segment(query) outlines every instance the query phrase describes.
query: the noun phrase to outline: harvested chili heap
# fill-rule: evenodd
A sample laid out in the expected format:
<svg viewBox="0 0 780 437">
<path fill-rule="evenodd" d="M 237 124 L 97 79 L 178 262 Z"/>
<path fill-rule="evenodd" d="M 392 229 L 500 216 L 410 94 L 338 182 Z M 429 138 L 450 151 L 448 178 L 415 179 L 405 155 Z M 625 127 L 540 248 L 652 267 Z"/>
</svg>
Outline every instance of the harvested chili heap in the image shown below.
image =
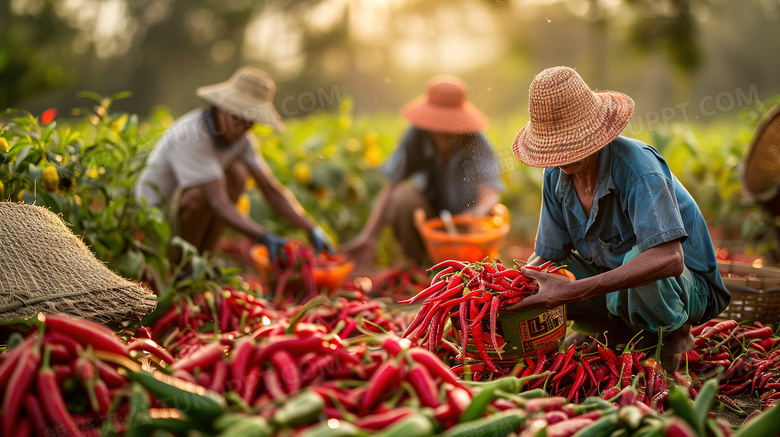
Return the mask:
<svg viewBox="0 0 780 437">
<path fill-rule="evenodd" d="M 37 319 L 14 321 L 8 349 L 0 355 L 2 435 L 137 436 L 145 435 L 262 436 L 467 436 L 482 435 L 609 436 L 775 436 L 780 429 L 780 408 L 775 406 L 780 394 L 780 339 L 772 326 L 717 319 L 695 328 L 696 348 L 684 357 L 682 369 L 668 373 L 652 357 L 656 350 L 638 350 L 636 340 L 617 350 L 604 343 L 564 346 L 511 359 L 498 338 L 501 310 L 538 290 L 516 267 L 505 268 L 500 262 L 464 263 L 449 261 L 433 267 L 425 290 L 407 271 L 386 271 L 367 281 L 394 296 L 404 290 L 415 295 L 402 301 L 420 307 L 395 305 L 390 298 L 367 298 L 378 293 L 348 280 L 341 288 L 345 295 L 319 295 L 298 304 L 277 305 L 273 291 L 265 296 L 227 286 L 219 290 L 176 294 L 147 326 L 132 326 L 116 332 L 92 322 L 41 313 Z M 756 398 L 755 413 L 738 401 L 737 396 Z M 722 417 L 726 412 L 744 424 L 736 430 Z M 555 271 L 547 265 L 538 268 Z"/>
</svg>

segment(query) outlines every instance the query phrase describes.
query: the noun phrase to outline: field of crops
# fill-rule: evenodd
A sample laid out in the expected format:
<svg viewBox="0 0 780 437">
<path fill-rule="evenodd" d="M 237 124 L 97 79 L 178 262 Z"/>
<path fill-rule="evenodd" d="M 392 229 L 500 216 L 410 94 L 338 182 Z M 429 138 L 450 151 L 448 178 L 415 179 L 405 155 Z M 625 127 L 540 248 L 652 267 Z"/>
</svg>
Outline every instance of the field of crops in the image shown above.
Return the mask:
<svg viewBox="0 0 780 437">
<path fill-rule="evenodd" d="M 483 436 L 516 435 L 529 436 L 776 436 L 780 428 L 780 331 L 759 322 L 716 319 L 693 329 L 697 344 L 677 370 L 663 369 L 651 337 L 621 345 L 593 342 L 565 347 L 558 341 L 567 332 L 562 318 L 551 320 L 548 341 L 527 353 L 514 352 L 500 322 L 506 307 L 537 291 L 535 281 L 524 277 L 515 263 L 450 261 L 430 268 L 398 267 L 393 261 L 397 249 L 384 242 L 374 274 L 329 281 L 315 274 L 343 261 L 315 255 L 298 246 L 288 246 L 286 262 L 262 268 L 251 255 L 251 244 L 239 238 L 226 238 L 220 246 L 222 256 L 198 253 L 182 239 L 173 238 L 161 211 L 133 201 L 130 190 L 156 137 L 172 118 L 164 110 L 142 122 L 135 115 L 112 112 L 113 99 L 87 94 L 95 101 L 72 121 L 59 124 L 54 112 L 38 116 L 20 111 L 6 111 L 0 131 L 0 197 L 43 206 L 60 215 L 103 263 L 121 275 L 144 282 L 158 292 L 157 310 L 146 317 L 111 327 L 51 314 L 2 323 L 3 352 L 0 356 L 0 435 L 315 436 Z M 365 220 L 383 181 L 375 169 L 392 150 L 402 125 L 398 120 L 355 120 L 346 101 L 338 114 L 316 114 L 279 135 L 256 127 L 264 156 L 278 177 L 338 242 L 353 236 Z M 705 145 L 689 132 L 655 135 L 654 144 L 670 153 L 670 162 L 709 216 L 723 225 L 713 232 L 750 242 L 742 247 L 751 258 L 768 249 L 756 233 L 765 217 L 739 204 L 735 157 L 750 122 L 714 152 L 687 166 Z M 526 168 L 507 167 L 502 176 L 510 189 L 502 201 L 510 207 L 514 239 L 523 240 L 534 233 L 528 217 L 538 216 L 540 174 Z M 252 194 L 242 200 L 246 212 L 272 230 L 293 237 L 299 236 Z M 169 244 L 185 249 L 181 264 L 171 265 L 166 255 Z M 509 127 L 496 126 L 490 135 L 508 137 Z"/>
</svg>

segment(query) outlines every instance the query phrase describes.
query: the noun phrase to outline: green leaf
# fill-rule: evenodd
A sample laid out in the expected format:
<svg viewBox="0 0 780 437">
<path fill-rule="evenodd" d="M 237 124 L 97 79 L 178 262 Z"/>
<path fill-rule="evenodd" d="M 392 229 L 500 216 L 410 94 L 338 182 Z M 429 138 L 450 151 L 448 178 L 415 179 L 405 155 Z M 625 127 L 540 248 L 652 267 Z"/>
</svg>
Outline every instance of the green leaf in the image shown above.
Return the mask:
<svg viewBox="0 0 780 437">
<path fill-rule="evenodd" d="M 19 172 L 21 169 L 25 159 L 26 159 L 31 149 L 31 145 L 26 145 L 28 146 L 24 146 L 17 156 L 17 159 L 15 163 L 14 170 L 15 172 Z"/>
<path fill-rule="evenodd" d="M 144 257 L 141 252 L 134 250 L 130 250 L 124 254 L 117 264 L 117 268 L 122 275 L 131 278 L 139 278 L 141 269 L 144 263 Z"/>
<path fill-rule="evenodd" d="M 109 98 L 114 101 L 123 99 L 128 98 L 132 96 L 132 92 L 130 91 L 121 91 L 116 93 L 115 93 Z"/>
<path fill-rule="evenodd" d="M 95 101 L 100 104 L 103 100 L 103 96 L 95 92 L 89 91 L 79 91 L 78 96 L 90 99 Z"/>
</svg>

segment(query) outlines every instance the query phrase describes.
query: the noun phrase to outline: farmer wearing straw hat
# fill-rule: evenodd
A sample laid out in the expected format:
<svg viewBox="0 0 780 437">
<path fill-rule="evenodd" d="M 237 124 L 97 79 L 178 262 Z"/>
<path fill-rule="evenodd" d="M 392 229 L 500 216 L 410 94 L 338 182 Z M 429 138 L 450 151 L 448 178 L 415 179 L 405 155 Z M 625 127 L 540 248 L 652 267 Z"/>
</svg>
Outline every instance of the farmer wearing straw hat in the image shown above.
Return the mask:
<svg viewBox="0 0 780 437">
<path fill-rule="evenodd" d="M 427 259 L 426 249 L 413 221 L 414 211 L 418 208 L 424 209 L 427 216 L 438 215 L 445 209 L 453 214 L 472 214 L 480 216 L 488 214 L 498 202 L 503 185 L 500 181 L 496 157 L 486 139 L 479 131 L 487 125 L 487 118 L 467 100 L 467 87 L 459 78 L 448 75 L 438 75 L 429 80 L 426 94 L 407 103 L 400 112 L 412 125 L 405 134 L 399 147 L 382 170 L 391 182 L 379 195 L 367 224 L 356 238 L 342 246 L 342 252 L 355 261 L 358 271 L 371 265 L 379 232 L 385 224 L 391 225 L 406 257 L 416 263 L 423 264 Z"/>
<path fill-rule="evenodd" d="M 193 110 L 175 121 L 158 142 L 138 180 L 135 195 L 154 206 L 165 206 L 171 213 L 174 232 L 203 252 L 213 250 L 226 225 L 230 225 L 255 241 L 267 246 L 271 256 L 275 256 L 281 246 L 286 244 L 286 239 L 264 228 L 239 212 L 235 204 L 243 191 L 248 175 L 254 179 L 259 189 L 274 209 L 298 227 L 307 231 L 316 251 L 333 250 L 331 241 L 319 226 L 313 223 L 291 192 L 278 182 L 261 156 L 256 152 L 257 140 L 250 128 L 255 123 L 263 123 L 280 130 L 285 128 L 272 102 L 276 87 L 271 77 L 261 70 L 247 66 L 239 69 L 225 82 L 197 88 L 197 94 L 211 106 Z"/>
<path fill-rule="evenodd" d="M 565 304 L 574 329 L 582 334 L 596 335 L 608 330 L 610 340 L 624 343 L 642 329 L 648 338 L 663 334 L 662 364 L 668 371 L 677 369 L 680 354 L 694 348 L 689 326 L 717 317 L 731 299 L 718 272 L 715 254 L 705 221 L 694 200 L 671 172 L 663 158 L 650 145 L 618 135 L 627 124 L 634 107 L 633 99 L 621 93 L 610 91 L 592 91 L 573 68 L 555 67 L 543 71 L 534 78 L 529 91 L 530 120 L 517 134 L 513 146 L 514 155 L 527 166 L 544 167 L 543 201 L 532 264 L 552 260 L 567 266 L 578 280 L 572 282 L 560 276 L 523 269 L 523 273 L 539 282 L 539 291 L 511 308 L 518 309 L 536 307 L 553 308 Z M 586 335 L 576 335 L 566 340 L 586 339 Z"/>
</svg>

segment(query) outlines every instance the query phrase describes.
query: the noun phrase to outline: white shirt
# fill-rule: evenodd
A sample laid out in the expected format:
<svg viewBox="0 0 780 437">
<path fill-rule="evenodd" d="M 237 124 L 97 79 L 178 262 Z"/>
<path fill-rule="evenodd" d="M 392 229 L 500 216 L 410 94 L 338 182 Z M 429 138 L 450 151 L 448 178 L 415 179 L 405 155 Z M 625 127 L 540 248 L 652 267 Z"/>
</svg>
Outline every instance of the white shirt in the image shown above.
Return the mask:
<svg viewBox="0 0 780 437">
<path fill-rule="evenodd" d="M 213 123 L 210 114 L 210 109 L 198 108 L 182 116 L 169 127 L 158 142 L 147 160 L 147 165 L 142 171 L 136 184 L 135 196 L 137 200 L 145 198 L 151 206 L 160 206 L 178 188 L 185 189 L 205 184 L 223 177 L 225 169 L 238 159 L 246 163 L 258 163 L 254 145 L 258 142 L 250 129 L 239 139 L 229 144 L 223 143 L 212 135 L 210 127 Z"/>
</svg>

